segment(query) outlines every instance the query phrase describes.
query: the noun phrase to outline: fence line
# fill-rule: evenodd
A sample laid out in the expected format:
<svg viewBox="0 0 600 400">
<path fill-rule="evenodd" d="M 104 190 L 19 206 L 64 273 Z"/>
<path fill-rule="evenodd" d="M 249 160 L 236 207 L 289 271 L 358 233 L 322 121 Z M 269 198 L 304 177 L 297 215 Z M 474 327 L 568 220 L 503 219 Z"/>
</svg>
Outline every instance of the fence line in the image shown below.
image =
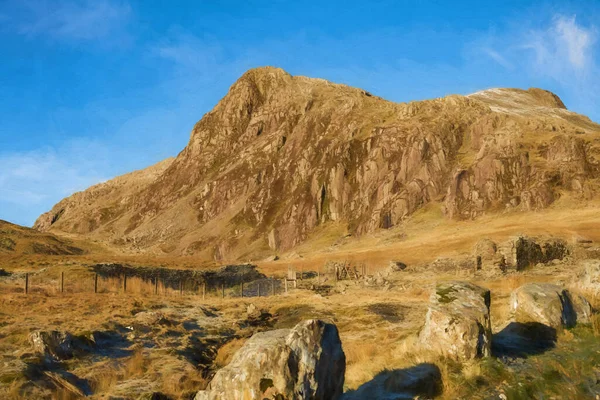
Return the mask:
<svg viewBox="0 0 600 400">
<path fill-rule="evenodd" d="M 248 281 L 243 273 L 236 278 L 231 276 L 210 281 L 189 277 L 184 277 L 178 281 L 178 277 L 162 278 L 158 276 L 143 277 L 125 273 L 106 276 L 99 272 L 93 271 L 86 273 L 75 271 L 71 274 L 62 270 L 60 273 L 38 272 L 16 273 L 0 284 L 0 290 L 7 288 L 10 292 L 27 294 L 42 293 L 49 295 L 68 293 L 92 293 L 96 294 L 111 293 L 126 293 L 162 296 L 202 296 L 202 300 L 209 298 L 233 298 L 273 296 L 287 293 L 291 290 L 309 285 L 322 285 L 329 280 L 330 284 L 342 279 L 359 279 L 368 275 L 370 269 L 364 264 L 352 265 L 349 261 L 336 263 L 327 262 L 324 266 L 320 265 L 316 270 L 305 271 L 305 267 L 301 266 L 297 269 L 289 264 L 286 272 L 282 278 L 266 277 Z"/>
<path fill-rule="evenodd" d="M 139 294 L 153 294 L 159 296 L 172 296 L 177 293 L 181 296 L 198 296 L 205 300 L 210 297 L 230 298 L 241 297 L 262 297 L 278 295 L 288 293 L 288 279 L 280 279 L 272 277 L 264 278 L 246 282 L 242 276 L 238 284 L 227 284 L 223 282 L 211 284 L 190 279 L 181 279 L 174 286 L 173 281 L 167 283 L 157 277 L 147 280 L 133 276 L 124 275 L 117 277 L 106 277 L 96 273 L 84 274 L 78 273 L 71 277 L 62 270 L 59 277 L 55 278 L 27 272 L 22 275 L 23 279 L 20 284 L 17 275 L 11 279 L 18 288 L 12 291 L 23 293 L 27 295 L 38 293 L 44 293 L 48 295 L 61 294 L 93 293 L 99 295 L 108 293 Z"/>
</svg>

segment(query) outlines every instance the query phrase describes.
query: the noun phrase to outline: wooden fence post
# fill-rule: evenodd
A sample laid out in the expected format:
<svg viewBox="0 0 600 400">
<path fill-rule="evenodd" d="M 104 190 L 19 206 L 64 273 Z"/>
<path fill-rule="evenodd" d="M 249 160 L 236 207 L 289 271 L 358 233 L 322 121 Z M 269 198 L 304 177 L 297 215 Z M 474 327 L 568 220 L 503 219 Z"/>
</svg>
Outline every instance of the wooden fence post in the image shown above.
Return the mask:
<svg viewBox="0 0 600 400">
<path fill-rule="evenodd" d="M 224 284 L 221 284 L 222 299 L 224 299 L 225 295 L 225 293 Z"/>
<path fill-rule="evenodd" d="M 64 271 L 62 271 L 61 274 L 60 288 L 60 292 L 63 293 L 64 291 Z"/>
<path fill-rule="evenodd" d="M 28 294 L 29 288 L 29 275 L 27 272 L 25 275 L 25 294 Z"/>
<path fill-rule="evenodd" d="M 127 290 L 127 276 L 125 273 L 123 276 L 123 290 L 125 294 Z"/>
<path fill-rule="evenodd" d="M 98 287 L 98 275 L 96 272 L 94 280 L 94 293 L 97 293 Z"/>
<path fill-rule="evenodd" d="M 204 282 L 203 285 L 203 300 L 205 300 L 206 292 L 206 282 Z"/>
<path fill-rule="evenodd" d="M 256 297 L 260 297 L 261 296 L 260 289 L 260 282 L 256 283 L 258 284 L 257 294 L 258 296 Z"/>
<path fill-rule="evenodd" d="M 285 293 L 288 293 L 288 290 L 287 277 L 285 278 L 284 279 Z"/>
<path fill-rule="evenodd" d="M 158 277 L 155 277 L 155 283 L 154 294 L 157 295 L 158 293 Z"/>
</svg>

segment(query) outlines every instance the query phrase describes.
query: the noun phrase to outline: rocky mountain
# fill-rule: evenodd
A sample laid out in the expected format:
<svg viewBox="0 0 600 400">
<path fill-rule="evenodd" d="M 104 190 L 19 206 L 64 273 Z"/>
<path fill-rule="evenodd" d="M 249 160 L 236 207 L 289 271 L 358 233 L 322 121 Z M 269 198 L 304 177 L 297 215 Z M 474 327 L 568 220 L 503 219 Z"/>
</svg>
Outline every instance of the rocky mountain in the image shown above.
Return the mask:
<svg viewBox="0 0 600 400">
<path fill-rule="evenodd" d="M 509 210 L 534 210 L 550 206 L 563 195 L 586 200 L 598 192 L 600 141 L 600 126 L 581 115 L 568 111 L 558 96 L 540 89 L 492 89 L 466 96 L 454 95 L 438 99 L 406 103 L 392 103 L 362 90 L 317 79 L 293 76 L 280 69 L 267 67 L 247 71 L 230 89 L 226 96 L 194 126 L 188 146 L 175 158 L 95 186 L 64 199 L 37 220 L 34 227 L 39 230 L 83 235 L 130 251 L 194 255 L 224 259 L 245 258 L 290 249 L 306 240 L 319 227 L 334 223 L 343 225 L 349 233 L 359 235 L 395 226 L 428 203 L 439 203 L 447 218 L 475 218 L 485 213 Z"/>
</svg>

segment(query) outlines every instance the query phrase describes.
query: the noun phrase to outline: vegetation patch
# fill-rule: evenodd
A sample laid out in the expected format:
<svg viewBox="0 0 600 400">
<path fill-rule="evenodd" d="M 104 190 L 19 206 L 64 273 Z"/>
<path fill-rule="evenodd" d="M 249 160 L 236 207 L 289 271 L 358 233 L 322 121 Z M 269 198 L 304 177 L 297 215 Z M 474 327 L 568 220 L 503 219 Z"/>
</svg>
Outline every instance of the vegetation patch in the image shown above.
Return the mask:
<svg viewBox="0 0 600 400">
<path fill-rule="evenodd" d="M 443 304 L 447 304 L 452 302 L 457 299 L 456 298 L 455 296 L 452 296 L 452 293 L 456 293 L 457 289 L 451 286 L 446 286 L 448 287 L 440 287 L 436 288 L 436 293 L 439 303 Z"/>
</svg>

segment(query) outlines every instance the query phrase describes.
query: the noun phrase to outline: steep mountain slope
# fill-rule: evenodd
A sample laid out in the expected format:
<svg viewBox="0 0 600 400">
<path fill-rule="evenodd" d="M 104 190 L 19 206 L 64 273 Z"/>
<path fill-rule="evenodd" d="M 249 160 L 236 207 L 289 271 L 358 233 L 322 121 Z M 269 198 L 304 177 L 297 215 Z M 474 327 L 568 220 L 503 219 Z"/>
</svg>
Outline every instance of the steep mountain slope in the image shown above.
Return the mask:
<svg viewBox="0 0 600 400">
<path fill-rule="evenodd" d="M 124 250 L 192 254 L 219 259 L 246 258 L 263 254 L 267 249 L 287 250 L 304 241 L 317 227 L 334 223 L 357 235 L 394 226 L 428 203 L 439 202 L 448 218 L 470 218 L 499 210 L 534 210 L 547 207 L 562 195 L 588 199 L 597 193 L 599 171 L 597 161 L 600 150 L 600 127 L 585 117 L 566 110 L 557 95 L 541 90 L 494 89 L 467 96 L 450 96 L 439 99 L 401 104 L 386 101 L 361 90 L 316 79 L 293 77 L 280 69 L 267 67 L 248 71 L 231 87 L 228 94 L 194 126 L 189 144 L 176 158 L 93 187 L 61 201 L 36 221 L 35 229 L 79 234 L 119 246 Z"/>
</svg>

